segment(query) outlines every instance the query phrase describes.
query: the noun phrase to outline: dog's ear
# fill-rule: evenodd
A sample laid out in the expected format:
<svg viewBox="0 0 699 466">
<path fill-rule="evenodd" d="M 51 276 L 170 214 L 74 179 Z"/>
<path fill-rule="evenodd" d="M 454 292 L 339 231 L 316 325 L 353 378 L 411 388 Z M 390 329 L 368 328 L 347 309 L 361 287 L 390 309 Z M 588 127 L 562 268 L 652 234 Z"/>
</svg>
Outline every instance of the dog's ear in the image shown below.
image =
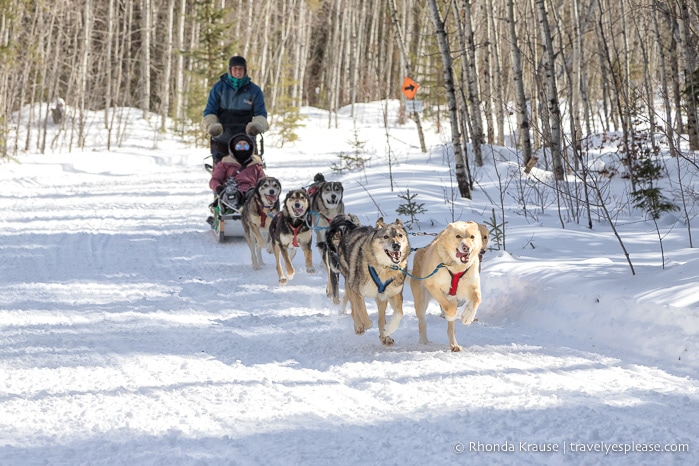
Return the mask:
<svg viewBox="0 0 699 466">
<path fill-rule="evenodd" d="M 478 224 L 480 235 L 481 233 L 482 239 L 482 244 L 484 248 L 486 247 L 489 239 L 489 231 L 486 225 L 482 224 Z"/>
<path fill-rule="evenodd" d="M 376 222 L 376 227 L 379 228 L 383 227 L 385 225 L 383 217 L 379 217 Z"/>
<path fill-rule="evenodd" d="M 402 229 L 403 225 L 400 219 L 396 219 L 395 224 L 401 227 Z"/>
</svg>

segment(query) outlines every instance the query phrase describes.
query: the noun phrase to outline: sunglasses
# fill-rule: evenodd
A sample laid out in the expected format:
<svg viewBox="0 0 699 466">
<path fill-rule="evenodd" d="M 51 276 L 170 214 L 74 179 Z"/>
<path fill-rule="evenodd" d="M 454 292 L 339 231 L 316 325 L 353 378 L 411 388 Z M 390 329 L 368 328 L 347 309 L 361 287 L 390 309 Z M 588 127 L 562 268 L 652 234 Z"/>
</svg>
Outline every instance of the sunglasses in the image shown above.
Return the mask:
<svg viewBox="0 0 699 466">
<path fill-rule="evenodd" d="M 250 145 L 248 142 L 244 141 L 240 141 L 236 143 L 234 149 L 237 151 L 246 151 L 250 150 Z"/>
</svg>

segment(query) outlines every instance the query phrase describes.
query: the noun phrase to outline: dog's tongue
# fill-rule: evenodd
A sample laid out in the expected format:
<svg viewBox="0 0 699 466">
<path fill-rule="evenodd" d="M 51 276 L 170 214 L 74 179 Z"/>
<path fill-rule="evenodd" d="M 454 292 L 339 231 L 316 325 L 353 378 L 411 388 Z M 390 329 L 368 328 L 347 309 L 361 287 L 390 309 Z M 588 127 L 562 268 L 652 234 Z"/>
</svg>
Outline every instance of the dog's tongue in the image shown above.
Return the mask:
<svg viewBox="0 0 699 466">
<path fill-rule="evenodd" d="M 457 249 L 456 252 L 456 256 L 462 263 L 466 263 L 468 261 L 470 254 L 468 253 L 464 253 Z"/>
<path fill-rule="evenodd" d="M 305 210 L 304 207 L 294 207 L 293 210 L 296 216 L 300 216 L 303 215 Z"/>
<path fill-rule="evenodd" d="M 265 195 L 265 197 L 267 201 L 270 205 L 276 203 L 278 196 L 274 195 Z"/>
</svg>

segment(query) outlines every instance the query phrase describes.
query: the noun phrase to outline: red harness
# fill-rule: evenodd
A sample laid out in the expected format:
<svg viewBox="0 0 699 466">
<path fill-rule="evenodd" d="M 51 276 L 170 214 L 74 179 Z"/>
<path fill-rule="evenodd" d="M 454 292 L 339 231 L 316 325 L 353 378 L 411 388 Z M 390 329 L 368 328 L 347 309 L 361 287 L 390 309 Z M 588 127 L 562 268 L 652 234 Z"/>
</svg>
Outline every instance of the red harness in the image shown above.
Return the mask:
<svg viewBox="0 0 699 466">
<path fill-rule="evenodd" d="M 258 214 L 259 214 L 261 218 L 260 223 L 261 223 L 261 227 L 264 228 L 265 226 L 267 215 L 264 211 L 263 206 L 258 200 L 257 204 L 258 208 Z"/>
<path fill-rule="evenodd" d="M 458 288 L 459 281 L 464 274 L 469 270 L 467 269 L 461 272 L 455 273 L 453 273 L 447 269 L 451 276 L 452 277 L 451 284 L 449 291 L 449 295 L 451 296 L 455 296 Z"/>
<path fill-rule="evenodd" d="M 292 230 L 293 234 L 293 238 L 292 245 L 295 247 L 299 247 L 298 239 L 298 235 L 300 230 L 304 225 L 302 223 L 295 228 L 289 223 L 289 228 Z"/>
</svg>

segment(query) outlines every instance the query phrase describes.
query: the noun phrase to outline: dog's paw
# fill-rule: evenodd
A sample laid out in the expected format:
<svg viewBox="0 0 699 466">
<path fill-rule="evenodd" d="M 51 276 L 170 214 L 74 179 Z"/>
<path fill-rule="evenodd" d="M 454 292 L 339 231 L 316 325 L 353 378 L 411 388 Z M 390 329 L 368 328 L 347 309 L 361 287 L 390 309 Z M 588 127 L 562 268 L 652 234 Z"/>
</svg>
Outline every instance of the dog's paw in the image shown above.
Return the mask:
<svg viewBox="0 0 699 466">
<path fill-rule="evenodd" d="M 380 339 L 383 345 L 388 346 L 390 346 L 394 344 L 394 340 L 390 337 L 386 336 L 387 337 L 380 337 Z"/>
<path fill-rule="evenodd" d="M 316 269 L 312 266 L 306 268 L 306 273 L 310 274 L 314 274 L 316 273 Z"/>
<path fill-rule="evenodd" d="M 419 341 L 420 344 L 422 344 L 426 345 L 430 343 L 428 339 L 426 338 L 420 338 Z"/>
<path fill-rule="evenodd" d="M 279 284 L 282 285 L 284 285 L 288 283 L 288 279 L 286 278 L 280 278 L 279 280 Z"/>
<path fill-rule="evenodd" d="M 476 310 L 473 310 L 465 309 L 461 317 L 461 320 L 464 325 L 469 325 L 475 321 Z"/>
<path fill-rule="evenodd" d="M 355 332 L 357 335 L 361 335 L 365 333 L 365 329 L 364 326 L 360 326 L 356 325 L 354 327 Z"/>
<path fill-rule="evenodd" d="M 452 346 L 451 344 L 451 351 L 454 352 L 460 352 L 462 348 L 461 347 L 461 346 L 457 344 L 453 344 Z"/>
</svg>

